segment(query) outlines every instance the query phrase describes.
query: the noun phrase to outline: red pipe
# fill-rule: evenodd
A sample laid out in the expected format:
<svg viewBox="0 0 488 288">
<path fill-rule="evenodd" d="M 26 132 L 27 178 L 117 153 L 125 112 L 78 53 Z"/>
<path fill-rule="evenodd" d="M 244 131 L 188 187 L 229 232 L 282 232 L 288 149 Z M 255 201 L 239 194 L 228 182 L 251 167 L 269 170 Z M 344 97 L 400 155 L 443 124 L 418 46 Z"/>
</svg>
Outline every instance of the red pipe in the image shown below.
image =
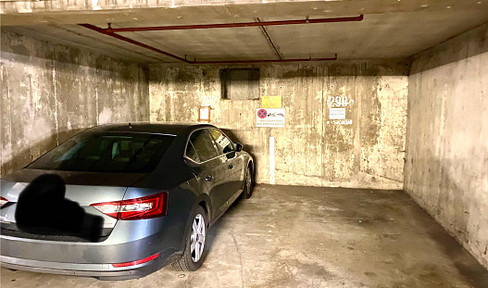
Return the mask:
<svg viewBox="0 0 488 288">
<path fill-rule="evenodd" d="M 92 30 L 138 46 L 152 51 L 178 60 L 190 64 L 218 64 L 257 63 L 288 62 L 313 61 L 329 61 L 338 59 L 336 53 L 334 57 L 322 58 L 275 59 L 261 60 L 225 60 L 203 61 L 190 61 L 186 59 L 154 47 L 132 39 L 116 34 L 116 32 L 156 31 L 173 30 L 205 29 L 220 28 L 251 27 L 276 26 L 279 25 L 288 25 L 324 23 L 339 22 L 362 21 L 365 16 L 362 14 L 355 17 L 345 17 L 327 18 L 315 19 L 295 20 L 266 21 L 262 22 L 225 23 L 221 24 L 210 24 L 190 25 L 168 26 L 142 27 L 112 28 L 109 23 L 108 28 L 102 28 L 89 24 L 79 24 L 79 25 Z"/>
<path fill-rule="evenodd" d="M 267 26 L 287 25 L 308 24 L 324 23 L 341 22 L 362 21 L 365 15 L 361 14 L 361 15 L 353 17 L 346 17 L 326 18 L 314 19 L 292 20 L 267 21 L 259 22 L 226 23 L 220 24 L 209 24 L 187 25 L 165 26 L 141 27 L 113 28 L 109 27 L 103 30 L 107 32 L 126 32 L 149 31 L 179 30 L 203 29 L 226 28 L 246 27 Z"/>
<path fill-rule="evenodd" d="M 90 24 L 77 24 L 84 27 L 98 32 L 115 38 L 147 49 L 164 55 L 187 63 L 191 63 L 191 62 L 185 59 L 178 56 L 162 50 L 156 48 L 138 41 L 119 35 L 112 32 L 108 32 L 104 31 L 106 30 Z"/>
</svg>

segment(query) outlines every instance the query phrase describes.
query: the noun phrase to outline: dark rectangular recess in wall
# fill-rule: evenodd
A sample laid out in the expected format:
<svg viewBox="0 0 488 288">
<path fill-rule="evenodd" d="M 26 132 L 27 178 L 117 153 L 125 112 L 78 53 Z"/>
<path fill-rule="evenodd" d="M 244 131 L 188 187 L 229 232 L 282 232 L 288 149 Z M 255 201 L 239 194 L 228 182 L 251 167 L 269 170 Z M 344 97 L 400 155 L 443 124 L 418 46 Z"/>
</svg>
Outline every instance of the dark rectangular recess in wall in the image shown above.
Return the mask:
<svg viewBox="0 0 488 288">
<path fill-rule="evenodd" d="M 259 91 L 259 86 L 260 70 L 256 68 L 249 68 L 245 69 L 221 69 L 220 74 L 222 97 L 223 99 L 236 100 L 252 100 L 260 98 Z"/>
</svg>

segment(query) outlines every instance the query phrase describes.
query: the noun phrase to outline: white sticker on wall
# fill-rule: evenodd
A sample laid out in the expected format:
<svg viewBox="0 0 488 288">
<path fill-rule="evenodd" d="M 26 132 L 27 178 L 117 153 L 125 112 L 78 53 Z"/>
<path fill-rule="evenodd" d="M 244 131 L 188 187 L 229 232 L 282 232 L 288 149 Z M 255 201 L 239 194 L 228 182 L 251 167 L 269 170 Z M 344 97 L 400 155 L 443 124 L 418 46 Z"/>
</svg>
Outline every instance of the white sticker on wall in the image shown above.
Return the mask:
<svg viewBox="0 0 488 288">
<path fill-rule="evenodd" d="M 329 119 L 346 119 L 346 108 L 329 108 Z"/>
</svg>

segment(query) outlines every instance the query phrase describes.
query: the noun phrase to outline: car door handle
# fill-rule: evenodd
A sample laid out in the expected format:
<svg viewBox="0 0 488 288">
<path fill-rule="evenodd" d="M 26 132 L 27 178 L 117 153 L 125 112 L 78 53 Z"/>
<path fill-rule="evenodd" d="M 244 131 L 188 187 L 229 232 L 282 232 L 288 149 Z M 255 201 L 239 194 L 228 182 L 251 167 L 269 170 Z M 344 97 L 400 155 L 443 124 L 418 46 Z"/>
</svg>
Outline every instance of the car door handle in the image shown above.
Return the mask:
<svg viewBox="0 0 488 288">
<path fill-rule="evenodd" d="M 227 167 L 230 169 L 234 168 L 233 167 L 233 165 L 231 164 Z"/>
<path fill-rule="evenodd" d="M 209 182 L 210 181 L 211 181 L 213 177 L 211 175 L 207 175 L 205 178 L 205 181 Z"/>
</svg>

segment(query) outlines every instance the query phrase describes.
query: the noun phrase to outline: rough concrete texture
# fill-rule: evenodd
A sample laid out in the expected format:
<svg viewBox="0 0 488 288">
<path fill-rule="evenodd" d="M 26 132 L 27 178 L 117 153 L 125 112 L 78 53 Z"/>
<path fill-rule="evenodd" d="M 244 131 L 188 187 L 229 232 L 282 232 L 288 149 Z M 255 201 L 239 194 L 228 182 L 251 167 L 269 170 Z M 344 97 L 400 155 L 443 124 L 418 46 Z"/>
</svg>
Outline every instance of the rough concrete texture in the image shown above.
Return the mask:
<svg viewBox="0 0 488 288">
<path fill-rule="evenodd" d="M 35 40 L 3 29 L 1 36 L 2 52 L 0 65 L 1 85 L 1 174 L 3 175 L 20 168 L 74 134 L 85 128 L 111 122 L 149 120 L 148 84 L 147 69 L 140 65 L 126 63 L 83 50 L 76 49 L 61 45 L 52 45 L 45 41 Z"/>
<path fill-rule="evenodd" d="M 441 45 L 414 57 L 409 80 L 409 101 L 407 155 L 405 170 L 405 191 L 410 195 L 450 233 L 472 253 L 484 266 L 488 267 L 488 104 L 487 96 L 488 86 L 488 23 L 450 40 Z"/>
<path fill-rule="evenodd" d="M 281 10 L 283 16 L 287 17 L 291 11 L 282 7 L 286 6 L 290 8 L 299 9 L 306 7 L 306 11 L 300 12 L 301 16 L 332 15 L 353 15 L 357 13 L 370 14 L 421 12 L 440 10 L 450 13 L 454 10 L 459 10 L 469 9 L 476 14 L 476 10 L 482 10 L 487 9 L 488 0 L 465 0 L 459 1 L 420 0 L 398 1 L 358 0 L 332 0 L 327 1 L 305 0 L 203 0 L 94 0 L 90 1 L 78 0 L 60 0 L 56 1 L 0 1 L 0 15 L 5 16 L 7 25 L 33 23 L 43 23 L 42 19 L 59 23 L 80 23 L 79 19 L 97 19 L 103 23 L 108 20 L 114 23 L 123 21 L 144 20 L 148 15 L 139 14 L 138 11 L 148 14 L 149 10 L 165 12 L 165 10 L 174 11 L 178 8 L 197 8 L 199 12 L 205 7 L 223 7 L 225 12 L 221 14 L 234 14 L 236 6 L 251 7 L 255 14 L 257 9 L 266 11 L 266 7 Z M 74 18 L 60 17 L 60 19 L 52 19 L 56 16 L 64 16 L 73 14 Z M 131 19 L 135 15 L 140 15 L 142 19 Z M 112 14 L 116 11 L 121 11 L 122 13 Z M 291 15 L 298 15 L 295 11 Z M 28 18 L 39 15 L 33 19 Z M 20 19 L 24 20 L 18 23 Z"/>
<path fill-rule="evenodd" d="M 488 287 L 488 272 L 430 217 L 409 198 L 399 191 L 389 191 L 281 186 L 258 186 L 252 198 L 238 202 L 211 228 L 208 240 L 209 254 L 201 269 L 191 273 L 185 273 L 165 268 L 141 279 L 121 282 L 101 282 L 96 279 L 33 273 L 1 269 L 1 287 L 14 287 L 232 287 L 403 287 L 407 288 Z"/>
<path fill-rule="evenodd" d="M 408 66 L 401 62 L 347 62 L 327 63 L 321 62 L 300 64 L 273 64 L 232 67 L 260 68 L 260 96 L 282 96 L 282 107 L 286 109 L 286 128 L 256 128 L 256 110 L 261 104 L 260 100 L 221 100 L 221 84 L 219 78 L 219 70 L 228 66 L 150 65 L 150 81 L 149 85 L 151 121 L 197 122 L 200 105 L 212 105 L 211 123 L 229 130 L 255 157 L 257 165 L 257 182 L 270 183 L 269 136 L 276 138 L 275 177 L 278 184 L 325 186 L 392 188 L 402 188 L 408 77 Z M 337 99 L 341 103 L 346 102 L 346 115 L 347 124 L 333 124 L 329 117 L 329 107 L 338 107 Z"/>
<path fill-rule="evenodd" d="M 267 32 L 283 58 L 318 58 L 329 57 L 337 53 L 340 59 L 386 59 L 408 57 L 440 43 L 451 37 L 488 21 L 488 0 L 441 1 L 437 0 L 380 1 L 376 0 L 312 1 L 217 0 L 213 1 L 189 0 L 177 1 L 155 0 L 59 0 L 55 1 L 0 1 L 2 26 L 17 25 L 21 33 L 37 34 L 80 47 L 90 47 L 113 57 L 152 63 L 166 62 L 181 63 L 176 59 L 120 40 L 77 25 L 79 23 L 88 23 L 105 28 L 109 22 L 113 28 L 243 22 L 255 22 L 257 17 L 262 21 L 323 18 L 365 15 L 362 22 L 351 22 L 274 26 L 267 26 Z M 257 27 L 239 28 L 130 32 L 121 35 L 184 58 L 202 60 L 230 60 L 277 59 L 261 30 Z"/>
</svg>

